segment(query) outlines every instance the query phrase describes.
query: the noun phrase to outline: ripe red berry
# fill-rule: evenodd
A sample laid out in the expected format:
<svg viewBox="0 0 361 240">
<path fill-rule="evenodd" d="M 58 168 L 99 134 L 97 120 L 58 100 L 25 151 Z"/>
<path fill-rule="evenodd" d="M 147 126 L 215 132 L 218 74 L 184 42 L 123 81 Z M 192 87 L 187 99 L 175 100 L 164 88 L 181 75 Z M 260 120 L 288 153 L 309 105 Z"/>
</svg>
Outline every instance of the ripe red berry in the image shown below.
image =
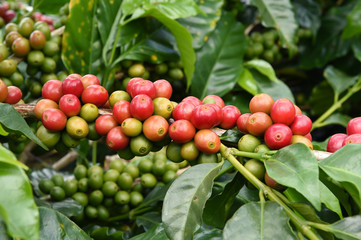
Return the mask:
<svg viewBox="0 0 361 240">
<path fill-rule="evenodd" d="M 61 97 L 59 101 L 59 108 L 63 111 L 66 116 L 70 117 L 78 115 L 81 109 L 81 104 L 79 100 L 75 95 L 71 94 L 66 94 Z"/>
<path fill-rule="evenodd" d="M 143 78 L 136 77 L 131 79 L 130 79 L 128 83 L 127 82 L 126 90 L 129 95 L 131 95 L 131 92 L 133 84 L 139 81 L 144 80 Z"/>
<path fill-rule="evenodd" d="M 202 104 L 202 101 L 196 97 L 193 96 L 189 96 L 185 98 L 180 102 L 189 102 L 193 103 L 194 106 L 197 106 Z"/>
<path fill-rule="evenodd" d="M 76 96 L 76 97 L 80 97 L 81 96 L 84 89 L 83 84 L 79 78 L 72 78 L 66 77 L 62 84 L 62 90 L 63 94 L 72 94 Z"/>
<path fill-rule="evenodd" d="M 312 128 L 312 122 L 310 118 L 305 115 L 295 115 L 294 121 L 292 123 L 290 127 L 294 135 L 305 135 L 310 132 L 310 131 Z"/>
<path fill-rule="evenodd" d="M 163 79 L 159 79 L 154 82 L 154 86 L 156 90 L 156 98 L 159 97 L 163 97 L 169 99 L 172 95 L 172 88 L 171 84 L 167 81 Z"/>
<path fill-rule="evenodd" d="M 216 110 L 212 107 L 208 105 L 198 105 L 193 109 L 191 119 L 192 124 L 198 129 L 208 129 L 214 127 L 218 120 L 218 116 Z"/>
<path fill-rule="evenodd" d="M 143 124 L 143 133 L 148 140 L 156 142 L 156 141 L 160 141 L 163 139 L 167 136 L 168 132 L 169 125 L 167 120 L 163 117 L 158 115 L 153 115 L 145 120 Z"/>
<path fill-rule="evenodd" d="M 56 102 L 58 102 L 62 95 L 63 95 L 62 88 L 62 83 L 64 82 L 57 80 L 48 80 L 43 86 L 42 90 L 42 94 L 43 98 L 52 100 Z"/>
<path fill-rule="evenodd" d="M 211 130 L 209 129 L 202 129 L 197 132 L 194 137 L 194 142 L 197 148 L 202 152 L 209 154 L 213 154 L 218 152 L 220 148 L 221 143 L 219 138 L 218 135 Z"/>
<path fill-rule="evenodd" d="M 248 121 L 248 119 L 251 114 L 252 113 L 245 113 L 243 114 L 238 118 L 236 123 L 238 130 L 246 134 L 248 133 L 246 126 Z"/>
<path fill-rule="evenodd" d="M 152 99 L 147 95 L 142 94 L 135 96 L 132 100 L 130 104 L 130 112 L 133 117 L 141 121 L 145 120 L 146 119 L 152 115 L 154 110 L 154 107 Z"/>
<path fill-rule="evenodd" d="M 156 89 L 153 83 L 154 82 L 152 82 L 148 80 L 142 80 L 135 82 L 132 86 L 131 90 L 131 94 L 132 98 L 140 94 L 143 94 L 148 96 L 152 99 L 154 99 L 156 96 Z"/>
<path fill-rule="evenodd" d="M 114 151 L 118 151 L 123 149 L 127 147 L 129 143 L 130 140 L 129 137 L 124 134 L 122 130 L 121 126 L 119 126 L 112 128 L 108 133 L 106 139 L 106 143 L 109 148 L 110 149 Z"/>
<path fill-rule="evenodd" d="M 172 115 L 173 119 L 176 120 L 185 119 L 191 121 L 192 112 L 195 107 L 195 105 L 191 102 L 182 102 L 176 106 L 173 110 Z"/>
<path fill-rule="evenodd" d="M 264 139 L 267 146 L 271 149 L 278 149 L 282 148 L 291 144 L 292 138 L 292 132 L 290 128 L 286 125 L 282 123 L 276 123 L 269 127 L 266 131 L 264 135 Z"/>
<path fill-rule="evenodd" d="M 327 151 L 332 153 L 336 151 L 342 147 L 344 141 L 347 136 L 346 134 L 341 133 L 337 133 L 333 135 L 329 138 L 327 145 Z"/>
<path fill-rule="evenodd" d="M 87 103 L 91 103 L 97 106 L 98 107 L 102 106 L 107 102 L 109 95 L 106 89 L 103 87 L 99 85 L 91 85 L 84 89 L 84 90 L 81 96 L 82 101 L 84 104 Z"/>
<path fill-rule="evenodd" d="M 0 102 L 4 102 L 8 94 L 8 89 L 6 84 L 0 79 Z"/>
<path fill-rule="evenodd" d="M 221 128 L 226 129 L 230 129 L 234 127 L 235 127 L 237 120 L 241 114 L 240 110 L 236 107 L 232 105 L 229 105 L 222 108 L 223 119 L 221 124 L 220 125 Z"/>
<path fill-rule="evenodd" d="M 9 86 L 8 88 L 7 86 L 8 92 L 7 96 L 4 102 L 10 104 L 14 104 L 18 103 L 21 99 L 22 97 L 22 93 L 20 89 L 18 87 L 14 86 Z"/>
<path fill-rule="evenodd" d="M 187 120 L 181 119 L 182 120 L 177 120 L 170 125 L 169 128 L 169 135 L 172 140 L 178 143 L 184 143 L 188 142 L 192 140 L 194 136 L 196 131 L 195 128 L 191 122 Z"/>
<path fill-rule="evenodd" d="M 250 100 L 249 104 L 249 108 L 251 112 L 251 113 L 262 112 L 269 114 L 272 106 L 274 102 L 273 98 L 269 95 L 265 93 L 261 93 L 256 95 Z"/>
<path fill-rule="evenodd" d="M 118 124 L 116 120 L 114 119 L 112 115 L 108 115 L 108 114 L 106 115 L 102 115 L 97 118 L 95 122 L 95 129 L 98 134 L 102 135 L 106 135 L 111 129 L 115 128 Z"/>
<path fill-rule="evenodd" d="M 262 136 L 266 131 L 272 124 L 272 121 L 269 115 L 263 112 L 256 112 L 249 116 L 248 120 L 246 124 L 246 128 L 248 132 L 249 133 L 256 136 Z"/>
<path fill-rule="evenodd" d="M 361 133 L 361 117 L 357 117 L 352 119 L 348 122 L 346 129 L 347 133 L 347 135 L 357 134 L 355 133 Z"/>
<path fill-rule="evenodd" d="M 80 78 L 81 81 L 83 85 L 84 90 L 85 89 L 89 86 L 94 85 L 100 85 L 100 81 L 99 80 L 95 75 L 91 74 L 84 75 L 83 77 L 78 74 L 73 77 Z M 72 74 L 67 77 L 69 77 L 74 74 Z"/>
<path fill-rule="evenodd" d="M 295 109 L 294 105 L 289 99 L 283 98 L 275 101 L 271 109 L 270 115 L 274 123 L 282 123 L 286 125 L 290 125 L 293 121 L 295 117 Z"/>
<path fill-rule="evenodd" d="M 350 143 L 361 143 L 361 133 L 356 133 L 351 135 L 350 135 L 345 138 L 342 144 L 342 146 L 346 145 Z"/>
<path fill-rule="evenodd" d="M 131 118 L 130 107 L 130 102 L 123 100 L 122 100 L 115 103 L 112 110 L 114 119 L 120 124 L 122 124 L 123 121 L 128 118 Z"/>
<path fill-rule="evenodd" d="M 64 129 L 66 125 L 67 119 L 66 115 L 60 110 L 55 108 L 52 108 L 45 110 L 42 115 L 42 122 L 45 128 L 46 128 L 51 131 L 60 131 Z"/>
</svg>

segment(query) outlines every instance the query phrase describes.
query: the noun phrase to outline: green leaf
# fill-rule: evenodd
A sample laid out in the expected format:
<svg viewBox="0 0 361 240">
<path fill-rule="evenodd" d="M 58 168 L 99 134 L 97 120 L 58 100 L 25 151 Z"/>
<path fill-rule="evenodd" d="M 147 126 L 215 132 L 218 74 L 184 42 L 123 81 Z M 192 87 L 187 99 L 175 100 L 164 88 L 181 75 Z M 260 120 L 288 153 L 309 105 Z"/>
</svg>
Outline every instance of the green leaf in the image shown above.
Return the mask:
<svg viewBox="0 0 361 240">
<path fill-rule="evenodd" d="M 68 217 L 77 216 L 78 216 L 83 212 L 84 208 L 80 203 L 70 198 L 68 198 L 62 201 L 58 202 L 52 202 L 46 201 L 36 198 L 34 199 L 38 207 L 44 207 L 51 208 L 57 211 L 58 211 Z"/>
<path fill-rule="evenodd" d="M 336 196 L 320 181 L 319 180 L 320 194 L 320 198 L 322 203 L 324 203 L 327 208 L 338 214 L 338 216 L 339 216 L 341 220 L 343 217 L 340 205 L 340 202 Z"/>
<path fill-rule="evenodd" d="M 290 100 L 294 103 L 295 101 L 292 93 L 288 86 L 283 82 L 281 81 L 274 82 L 269 80 L 269 78 L 254 69 L 249 70 L 256 81 L 258 86 L 258 92 L 261 93 L 266 93 L 270 95 L 274 100 L 282 98 L 286 98 Z"/>
<path fill-rule="evenodd" d="M 2 125 L 1 123 L 0 126 L 0 135 L 5 136 L 7 136 L 9 133 L 6 131 L 5 130 Z"/>
<path fill-rule="evenodd" d="M 257 83 L 248 69 L 244 68 L 237 81 L 240 87 L 241 87 L 248 92 L 253 95 L 256 95 L 258 92 Z"/>
<path fill-rule="evenodd" d="M 321 24 L 321 17 L 322 11 L 320 2 L 312 0 L 293 0 L 292 3 L 294 6 L 295 11 L 296 15 L 296 18 L 300 26 L 310 29 L 312 32 L 314 37 L 315 37 L 319 28 Z"/>
<path fill-rule="evenodd" d="M 361 35 L 359 35 L 353 38 L 352 47 L 351 45 L 352 49 L 352 50 L 356 59 L 359 61 L 361 61 L 361 43 L 360 45 L 361 39 Z"/>
<path fill-rule="evenodd" d="M 293 38 L 297 28 L 298 27 L 291 3 L 289 0 L 252 0 L 251 3 L 257 7 L 260 13 L 261 17 L 262 23 L 265 27 L 269 27 L 276 28 L 280 35 L 282 42 L 287 45 L 291 45 L 293 42 Z"/>
<path fill-rule="evenodd" d="M 86 233 L 73 222 L 64 215 L 52 209 L 43 207 L 39 207 L 40 219 L 40 240 L 50 240 L 48 239 L 56 240 L 61 240 L 80 239 L 84 240 L 91 239 Z"/>
<path fill-rule="evenodd" d="M 244 63 L 244 66 L 250 68 L 252 68 L 256 70 L 260 73 L 267 77 L 272 81 L 277 82 L 279 81 L 276 76 L 275 72 L 271 64 L 264 60 L 258 59 L 253 59 L 255 60 L 248 61 Z"/>
<path fill-rule="evenodd" d="M 193 16 L 197 14 L 199 10 L 197 6 L 193 0 L 172 0 L 174 1 L 167 0 L 163 1 L 145 0 L 123 0 L 121 7 L 123 15 L 121 21 L 123 26 L 125 22 L 128 22 L 148 14 L 149 11 L 155 10 L 159 11 L 162 15 L 166 15 L 169 19 L 185 18 L 191 16 Z"/>
<path fill-rule="evenodd" d="M 244 29 L 243 25 L 239 22 L 237 22 L 233 15 L 225 12 L 218 23 L 216 28 L 206 43 L 197 53 L 197 58 L 195 70 L 193 78 L 197 80 L 192 83 L 191 94 L 199 98 L 202 98 L 207 95 L 212 94 L 223 96 L 228 92 L 233 89 L 242 70 L 243 57 L 247 43 L 243 33 Z"/>
<path fill-rule="evenodd" d="M 221 136 L 222 141 L 225 141 L 229 143 L 238 144 L 239 139 L 245 134 L 241 133 L 238 129 L 229 129 L 225 131 Z"/>
<path fill-rule="evenodd" d="M 324 76 L 331 86 L 335 92 L 336 94 L 340 94 L 346 90 L 351 86 L 355 84 L 359 76 L 349 76 L 340 70 L 330 65 L 324 70 Z"/>
<path fill-rule="evenodd" d="M 158 25 L 154 19 L 148 19 L 144 18 L 142 19 L 138 19 L 122 27 L 120 41 L 121 51 L 121 55 L 115 62 L 125 59 L 141 61 L 145 61 L 154 63 L 159 62 L 163 62 L 167 60 L 176 60 L 179 58 L 178 54 L 175 50 L 174 37 L 165 27 L 158 23 Z M 147 27 L 150 25 L 152 27 Z"/>
<path fill-rule="evenodd" d="M 161 223 L 161 217 L 160 213 L 156 212 L 149 212 L 142 215 L 136 217 L 136 222 L 137 226 L 142 226 L 146 232 L 147 231 L 148 231 L 154 226 Z"/>
<path fill-rule="evenodd" d="M 198 231 L 197 230 L 193 237 L 193 240 L 221 240 L 222 238 L 222 231 L 221 229 L 213 228 L 209 229 L 202 226 L 201 226 Z"/>
<path fill-rule="evenodd" d="M 28 167 L 21 162 L 17 160 L 14 154 L 9 150 L 4 147 L 0 144 L 0 162 L 4 162 L 10 164 L 20 167 L 26 170 L 28 170 Z"/>
<path fill-rule="evenodd" d="M 318 178 L 319 173 L 317 160 L 311 150 L 305 145 L 300 143 L 296 143 L 281 149 L 270 159 L 265 161 L 265 165 L 268 175 L 277 182 L 281 184 L 295 189 L 305 197 L 318 211 L 321 209 L 320 190 Z"/>
<path fill-rule="evenodd" d="M 360 15 L 361 9 L 361 2 L 358 2 L 356 5 L 347 16 L 347 23 L 342 34 L 342 38 L 347 39 L 352 37 L 356 35 L 361 33 L 361 13 Z"/>
<path fill-rule="evenodd" d="M 249 102 L 252 96 L 253 95 L 248 95 L 244 93 L 246 92 L 232 92 L 234 91 L 230 92 L 223 97 L 222 97 L 226 105 L 233 105 L 237 107 L 241 112 L 241 113 L 245 113 L 250 112 L 249 107 Z"/>
<path fill-rule="evenodd" d="M 52 14 L 57 14 L 59 13 L 59 9 L 69 2 L 69 0 L 59 0 L 55 1 L 51 0 L 35 0 L 32 2 L 32 6 L 37 8 L 35 9 L 38 10 L 43 13 Z"/>
<path fill-rule="evenodd" d="M 322 114 L 333 104 L 334 100 L 334 92 L 332 88 L 328 83 L 326 80 L 325 80 L 320 83 L 312 88 L 311 94 L 309 99 L 309 103 L 312 108 L 310 109 L 313 116 L 318 116 Z"/>
<path fill-rule="evenodd" d="M 166 234 L 163 224 L 163 223 L 153 226 L 153 228 L 149 230 L 144 233 L 137 235 L 129 239 L 132 240 L 145 240 L 143 239 L 152 240 L 167 240 L 169 239 L 167 235 Z"/>
<path fill-rule="evenodd" d="M 323 141 L 322 142 L 312 141 L 313 149 L 316 150 L 326 151 L 327 147 L 328 141 L 329 138 L 328 138 Z"/>
<path fill-rule="evenodd" d="M 101 57 L 102 46 L 99 34 L 97 30 L 97 20 L 96 16 L 97 4 L 98 1 L 78 0 L 80 1 L 70 1 L 70 11 L 63 36 L 62 55 L 63 62 L 68 71 L 80 74 L 80 75 L 91 74 L 96 74 L 101 71 L 102 61 L 100 61 Z"/>
<path fill-rule="evenodd" d="M 33 199 L 32 189 L 29 180 L 24 172 L 20 167 L 4 162 L 0 162 L 0 187 L 2 194 L 0 194 L 0 214 L 6 224 L 8 232 L 14 238 L 34 240 L 39 239 L 39 213 L 37 208 Z"/>
<path fill-rule="evenodd" d="M 3 126 L 6 131 L 13 131 L 16 133 L 21 133 L 33 141 L 46 150 L 48 150 L 48 148 L 37 138 L 28 125 L 24 119 L 11 105 L 3 103 L 0 103 L 0 122 Z"/>
<path fill-rule="evenodd" d="M 341 183 L 343 186 L 352 197 L 359 206 L 361 206 L 361 165 L 359 164 L 361 160 L 360 144 L 353 143 L 355 144 L 348 144 L 325 159 L 324 159 L 318 164 L 324 172 L 333 179 Z"/>
<path fill-rule="evenodd" d="M 324 121 L 323 120 L 323 124 L 328 125 L 332 124 L 336 124 L 340 125 L 344 127 L 346 127 L 348 123 L 351 119 L 351 117 L 345 114 L 339 113 L 334 113 Z"/>
<path fill-rule="evenodd" d="M 4 223 L 2 218 L 0 216 L 0 239 L 5 240 L 11 240 L 8 234 L 7 233 L 5 223 Z"/>
<path fill-rule="evenodd" d="M 361 238 L 361 215 L 357 215 L 357 216 L 348 217 L 338 221 L 330 225 L 327 225 L 327 230 L 335 234 L 336 237 L 341 239 L 348 240 L 360 240 Z"/>
<path fill-rule="evenodd" d="M 97 7 L 97 17 L 98 29 L 99 33 L 102 43 L 102 45 L 105 45 L 108 38 L 114 38 L 114 36 L 111 37 L 111 32 L 114 27 L 118 27 L 119 26 L 120 16 L 118 20 L 117 18 L 117 14 L 121 14 L 121 11 L 120 6 L 122 2 L 123 1 L 99 1 Z M 115 39 L 112 39 L 112 43 L 114 43 Z"/>
<path fill-rule="evenodd" d="M 285 240 L 288 239 L 292 240 L 297 239 L 289 224 L 289 218 L 283 208 L 278 204 L 274 202 L 266 202 L 262 203 L 258 202 L 252 202 L 244 205 L 236 211 L 232 218 L 227 223 L 223 231 L 223 240 L 246 239 L 281 239 Z"/>
<path fill-rule="evenodd" d="M 182 25 L 186 27 L 188 31 L 192 34 L 193 40 L 193 49 L 200 49 L 207 41 L 209 37 L 214 30 L 221 16 L 221 8 L 223 4 L 223 0 L 209 0 L 205 1 L 201 0 L 196 0 L 196 2 L 203 13 L 200 13 L 195 16 L 191 16 L 186 18 L 182 18 L 178 20 Z"/>
<path fill-rule="evenodd" d="M 336 6 L 328 10 L 324 17 L 322 18 L 321 25 L 317 34 L 317 39 L 313 42 L 311 41 L 307 44 L 299 48 L 300 50 L 299 55 L 300 67 L 307 69 L 318 68 L 322 67 L 329 62 L 339 57 L 345 56 L 348 52 L 352 42 L 351 40 L 342 40 L 340 36 L 345 26 L 346 22 L 346 17 L 349 11 L 354 7 L 355 1 L 348 1 L 342 6 Z"/>
<path fill-rule="evenodd" d="M 229 216 L 230 210 L 237 195 L 240 190 L 245 183 L 245 179 L 241 174 L 236 174 L 232 181 L 227 184 L 223 192 L 213 197 L 206 202 L 205 208 L 203 212 L 203 219 L 204 223 L 210 226 L 218 227 L 219 228 L 223 228 Z"/>
<path fill-rule="evenodd" d="M 193 234 L 200 226 L 204 206 L 211 194 L 214 179 L 222 166 L 222 164 L 206 163 L 194 166 L 185 171 L 176 179 L 168 190 L 164 200 L 162 212 L 162 221 L 167 234 L 172 240 L 183 239 L 192 239 Z M 182 197 L 178 196 L 181 192 Z"/>
<path fill-rule="evenodd" d="M 96 240 L 124 240 L 124 233 L 114 228 L 104 227 L 99 227 L 92 231 L 91 230 L 90 236 Z"/>
</svg>

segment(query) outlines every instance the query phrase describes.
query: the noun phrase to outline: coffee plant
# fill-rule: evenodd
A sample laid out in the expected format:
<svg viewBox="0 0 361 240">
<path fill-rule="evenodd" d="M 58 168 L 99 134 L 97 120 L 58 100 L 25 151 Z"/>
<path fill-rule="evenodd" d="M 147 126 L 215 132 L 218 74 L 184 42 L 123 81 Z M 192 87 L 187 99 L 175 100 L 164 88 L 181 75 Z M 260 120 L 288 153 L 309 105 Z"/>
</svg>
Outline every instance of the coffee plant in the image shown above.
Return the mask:
<svg viewBox="0 0 361 240">
<path fill-rule="evenodd" d="M 262 0 L 240 1 L 230 0 L 116 1 L 58 0 L 8 1 L 0 2 L 0 216 L 0 239 L 93 239 L 97 240 L 128 239 L 169 239 L 173 240 L 194 239 L 312 239 L 361 239 L 361 118 L 360 105 L 361 76 L 360 63 L 361 3 L 356 0 L 345 1 L 317 0 Z"/>
</svg>

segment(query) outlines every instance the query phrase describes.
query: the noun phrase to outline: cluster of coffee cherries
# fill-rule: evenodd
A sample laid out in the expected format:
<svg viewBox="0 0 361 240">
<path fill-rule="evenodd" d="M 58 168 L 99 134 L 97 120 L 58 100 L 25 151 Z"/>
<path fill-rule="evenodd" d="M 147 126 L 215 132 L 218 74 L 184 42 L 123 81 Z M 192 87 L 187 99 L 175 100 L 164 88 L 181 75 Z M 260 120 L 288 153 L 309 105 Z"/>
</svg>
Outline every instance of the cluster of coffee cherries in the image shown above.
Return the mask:
<svg viewBox="0 0 361 240">
<path fill-rule="evenodd" d="M 22 89 L 26 96 L 28 92 L 30 96 L 36 98 L 40 96 L 42 86 L 48 79 L 58 79 L 54 72 L 57 71 L 57 67 L 59 62 L 59 57 L 61 40 L 60 36 L 51 36 L 51 30 L 49 27 L 48 23 L 41 21 L 34 22 L 33 18 L 25 17 L 17 24 L 12 22 L 7 24 L 5 27 L 4 42 L 0 44 L 0 75 L 2 79 L 8 86 L 11 85 L 16 86 Z M 22 63 L 26 68 L 26 72 L 21 70 L 20 66 Z"/>
<path fill-rule="evenodd" d="M 346 133 L 348 134 L 342 133 L 337 133 L 331 136 L 328 141 L 327 147 L 327 151 L 333 153 L 347 144 L 352 143 L 361 143 L 361 117 L 357 117 L 352 119 L 348 122 L 346 129 Z"/>
<path fill-rule="evenodd" d="M 20 8 L 22 3 L 14 3 L 14 4 L 7 1 L 5 1 L 0 4 L 0 27 L 2 27 L 7 23 L 8 23 L 15 18 L 16 14 L 16 11 L 14 11 L 18 8 Z"/>
<path fill-rule="evenodd" d="M 40 120 L 42 124 L 37 129 L 36 135 L 43 143 L 49 147 L 57 146 L 57 150 L 61 150 L 63 146 L 65 151 L 70 147 L 74 147 L 78 145 L 80 140 L 86 138 L 93 140 L 100 138 L 95 129 L 95 125 L 94 121 L 97 119 L 99 111 L 98 107 L 102 106 L 108 101 L 108 93 L 106 89 L 100 85 L 99 79 L 94 75 L 89 74 L 82 76 L 78 74 L 71 74 L 66 77 L 64 81 L 56 80 L 50 80 L 45 83 L 42 89 L 42 94 L 43 98 L 36 103 L 34 110 L 35 117 Z"/>
<path fill-rule="evenodd" d="M 240 131 L 244 133 L 253 135 L 263 139 L 265 143 L 270 149 L 275 150 L 282 148 L 291 144 L 299 142 L 303 143 L 313 150 L 312 139 L 310 132 L 312 128 L 312 122 L 310 118 L 303 114 L 301 110 L 288 99 L 282 98 L 275 101 L 272 97 L 265 93 L 261 93 L 254 96 L 250 101 L 249 106 L 251 113 L 246 113 L 240 116 L 237 121 L 237 126 Z"/>
<path fill-rule="evenodd" d="M 84 208 L 83 212 L 79 215 L 73 218 L 78 223 L 85 219 L 90 220 L 105 221 L 111 217 L 124 214 L 140 205 L 149 192 L 157 186 L 162 186 L 177 177 L 177 172 L 179 168 L 178 164 L 172 162 L 168 162 L 164 150 L 154 154 L 139 159 L 140 161 L 128 163 L 120 159 L 113 159 L 109 165 L 109 169 L 105 170 L 98 165 L 94 165 L 87 168 L 85 165 L 77 165 L 74 170 L 73 175 L 64 181 L 64 177 L 59 174 L 55 174 L 49 179 L 45 178 L 40 180 L 38 186 L 41 192 L 50 195 L 52 202 L 62 201 L 67 198 L 71 198 L 80 203 Z"/>
</svg>

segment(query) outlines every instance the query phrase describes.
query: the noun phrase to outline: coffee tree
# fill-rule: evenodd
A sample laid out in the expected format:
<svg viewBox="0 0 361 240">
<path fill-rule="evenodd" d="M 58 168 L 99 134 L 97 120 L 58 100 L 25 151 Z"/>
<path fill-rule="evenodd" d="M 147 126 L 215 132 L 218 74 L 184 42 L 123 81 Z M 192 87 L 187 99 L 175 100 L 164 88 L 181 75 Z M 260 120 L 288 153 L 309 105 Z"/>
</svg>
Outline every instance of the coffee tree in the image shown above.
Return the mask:
<svg viewBox="0 0 361 240">
<path fill-rule="evenodd" d="M 3 31 L 0 47 L 0 186 L 0 239 L 287 239 L 361 239 L 361 169 L 360 160 L 361 126 L 359 106 L 361 85 L 359 44 L 361 29 L 359 12 L 361 8 L 359 1 L 272 0 L 266 1 L 199 0 L 159 1 L 47 1 L 26 2 L 8 1 L 0 4 L 0 25 Z"/>
</svg>

